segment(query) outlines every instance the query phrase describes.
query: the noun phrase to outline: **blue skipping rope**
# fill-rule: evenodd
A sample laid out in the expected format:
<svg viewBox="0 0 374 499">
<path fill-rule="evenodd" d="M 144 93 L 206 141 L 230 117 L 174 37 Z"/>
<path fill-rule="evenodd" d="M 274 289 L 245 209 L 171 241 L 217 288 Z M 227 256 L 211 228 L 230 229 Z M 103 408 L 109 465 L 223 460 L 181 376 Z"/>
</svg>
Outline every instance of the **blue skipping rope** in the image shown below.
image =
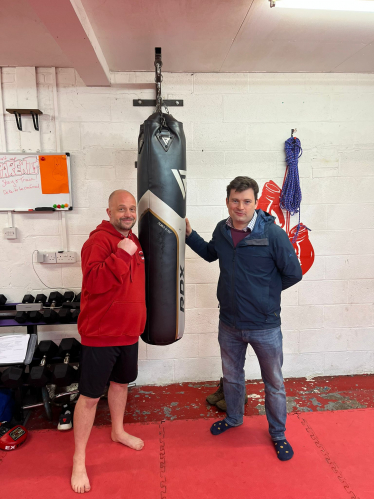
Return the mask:
<svg viewBox="0 0 374 499">
<path fill-rule="evenodd" d="M 298 161 L 302 154 L 302 150 L 300 140 L 295 137 L 290 137 L 285 143 L 286 162 L 288 169 L 286 178 L 284 182 L 280 196 L 280 205 L 281 209 L 288 211 L 292 217 L 299 212 L 299 221 L 295 235 L 291 243 L 295 243 L 300 229 L 304 225 L 300 223 L 300 206 L 302 198 L 298 167 Z"/>
</svg>

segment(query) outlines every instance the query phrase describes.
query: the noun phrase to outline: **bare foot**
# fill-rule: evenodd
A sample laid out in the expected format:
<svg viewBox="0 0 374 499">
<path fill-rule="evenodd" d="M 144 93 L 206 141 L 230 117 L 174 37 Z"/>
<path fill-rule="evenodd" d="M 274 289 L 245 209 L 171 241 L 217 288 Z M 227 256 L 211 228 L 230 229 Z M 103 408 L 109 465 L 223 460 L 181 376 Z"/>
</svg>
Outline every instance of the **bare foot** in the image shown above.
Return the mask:
<svg viewBox="0 0 374 499">
<path fill-rule="evenodd" d="M 120 434 L 116 434 L 112 431 L 111 437 L 114 442 L 122 443 L 122 444 L 127 446 L 135 450 L 140 450 L 144 447 L 144 443 L 141 439 L 131 435 L 124 431 Z"/>
<path fill-rule="evenodd" d="M 82 493 L 89 492 L 91 489 L 85 466 L 81 464 L 74 462 L 71 480 L 71 485 L 74 492 L 78 493 Z"/>
</svg>

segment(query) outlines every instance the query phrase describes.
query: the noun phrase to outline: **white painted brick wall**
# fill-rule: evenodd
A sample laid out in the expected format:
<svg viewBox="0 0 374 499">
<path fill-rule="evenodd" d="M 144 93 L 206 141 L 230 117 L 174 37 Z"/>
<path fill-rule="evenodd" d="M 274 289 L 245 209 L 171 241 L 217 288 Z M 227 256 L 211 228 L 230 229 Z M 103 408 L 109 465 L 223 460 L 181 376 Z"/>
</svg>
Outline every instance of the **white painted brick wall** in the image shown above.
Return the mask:
<svg viewBox="0 0 374 499">
<path fill-rule="evenodd" d="M 329 375 L 374 372 L 374 225 L 373 221 L 374 163 L 374 75 L 332 74 L 164 74 L 163 93 L 169 98 L 184 98 L 184 108 L 170 110 L 184 125 L 187 141 L 188 190 L 187 213 L 193 227 L 208 241 L 218 221 L 226 217 L 225 188 L 232 178 L 238 175 L 248 175 L 258 180 L 260 188 L 269 180 L 282 184 L 285 169 L 284 142 L 290 135 L 290 129 L 296 127 L 304 150 L 299 165 L 303 196 L 301 219 L 312 231 L 309 235 L 315 250 L 315 262 L 301 283 L 282 294 L 284 361 L 284 376 Z M 62 150 L 71 152 L 74 210 L 67 215 L 69 249 L 79 252 L 90 231 L 106 217 L 105 211 L 108 193 L 121 186 L 136 193 L 137 138 L 140 124 L 153 110 L 132 106 L 134 98 L 153 98 L 154 73 L 112 73 L 112 87 L 87 88 L 73 69 L 66 68 L 56 69 L 58 111 L 54 108 L 52 68 L 36 68 L 38 104 L 44 113 L 40 121 L 40 142 L 43 152 L 55 152 L 59 138 Z M 217 380 L 222 373 L 217 334 L 218 314 L 216 287 L 219 272 L 218 263 L 206 263 L 187 247 L 186 254 L 186 327 L 184 339 L 168 347 L 149 346 L 140 340 L 138 384 L 209 380 Z M 49 292 L 35 274 L 31 265 L 32 252 L 37 249 L 55 250 L 61 247 L 60 222 L 57 214 L 17 214 L 13 218 L 21 236 L 15 241 L 0 240 L 0 291 L 11 301 L 19 301 L 25 293 Z M 81 275 L 79 263 L 71 266 L 34 264 L 39 276 L 51 288 L 80 290 Z M 30 120 L 25 119 L 25 132 L 18 132 L 13 115 L 4 114 L 7 150 L 19 152 L 35 140 Z M 18 107 L 16 68 L 1 68 L 1 96 L 4 107 Z M 78 335 L 75 326 L 45 326 L 40 329 L 40 339 L 53 338 L 58 342 L 65 336 Z M 260 378 L 259 364 L 253 351 L 249 346 L 245 370 L 247 378 Z M 8 224 L 7 213 L 0 213 L 1 228 Z M 4 328 L 0 333 L 17 331 Z M 297 216 L 290 221 L 294 226 L 297 222 Z"/>
</svg>

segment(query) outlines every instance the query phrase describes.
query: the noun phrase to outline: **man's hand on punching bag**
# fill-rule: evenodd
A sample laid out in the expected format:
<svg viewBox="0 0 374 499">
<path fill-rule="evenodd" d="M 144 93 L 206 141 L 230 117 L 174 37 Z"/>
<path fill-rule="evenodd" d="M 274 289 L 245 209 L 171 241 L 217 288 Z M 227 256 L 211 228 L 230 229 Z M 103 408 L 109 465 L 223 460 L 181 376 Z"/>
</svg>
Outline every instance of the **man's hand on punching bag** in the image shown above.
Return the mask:
<svg viewBox="0 0 374 499">
<path fill-rule="evenodd" d="M 131 239 L 127 238 L 125 238 L 120 241 L 117 246 L 125 251 L 132 256 L 133 255 L 134 255 L 137 250 L 137 246 Z"/>
<path fill-rule="evenodd" d="M 188 219 L 187 218 L 185 219 L 186 223 L 186 237 L 189 237 L 192 232 L 192 229 Z"/>
</svg>

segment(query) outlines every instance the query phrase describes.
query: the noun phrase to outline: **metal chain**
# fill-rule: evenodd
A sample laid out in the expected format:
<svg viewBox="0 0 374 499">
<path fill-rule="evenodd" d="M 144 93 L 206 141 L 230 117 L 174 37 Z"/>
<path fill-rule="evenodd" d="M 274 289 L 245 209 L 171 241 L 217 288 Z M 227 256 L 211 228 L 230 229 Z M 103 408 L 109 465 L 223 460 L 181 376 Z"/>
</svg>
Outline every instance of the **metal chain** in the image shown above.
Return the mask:
<svg viewBox="0 0 374 499">
<path fill-rule="evenodd" d="M 162 62 L 155 62 L 156 73 L 155 77 L 156 89 L 156 110 L 160 115 L 161 128 L 168 128 L 166 122 L 165 118 L 162 112 L 162 107 L 164 107 L 166 114 L 170 114 L 167 107 L 163 101 L 161 91 L 161 84 L 163 80 L 163 76 L 161 73 Z"/>
<path fill-rule="evenodd" d="M 158 63 L 155 63 L 156 71 L 156 75 L 155 79 L 156 85 L 156 112 L 160 113 L 161 116 L 162 114 L 162 107 L 166 108 L 165 109 L 166 114 L 170 114 L 169 111 L 168 107 L 166 105 L 163 101 L 161 93 L 161 84 L 163 80 L 163 76 L 161 73 L 161 68 L 162 64 Z M 162 125 L 166 124 L 165 120 L 163 118 L 163 122 Z"/>
<path fill-rule="evenodd" d="M 155 63 L 156 71 L 156 75 L 155 79 L 156 85 L 156 112 L 162 113 L 162 102 L 161 87 L 161 83 L 163 79 L 161 72 L 161 64 L 159 63 Z"/>
</svg>

